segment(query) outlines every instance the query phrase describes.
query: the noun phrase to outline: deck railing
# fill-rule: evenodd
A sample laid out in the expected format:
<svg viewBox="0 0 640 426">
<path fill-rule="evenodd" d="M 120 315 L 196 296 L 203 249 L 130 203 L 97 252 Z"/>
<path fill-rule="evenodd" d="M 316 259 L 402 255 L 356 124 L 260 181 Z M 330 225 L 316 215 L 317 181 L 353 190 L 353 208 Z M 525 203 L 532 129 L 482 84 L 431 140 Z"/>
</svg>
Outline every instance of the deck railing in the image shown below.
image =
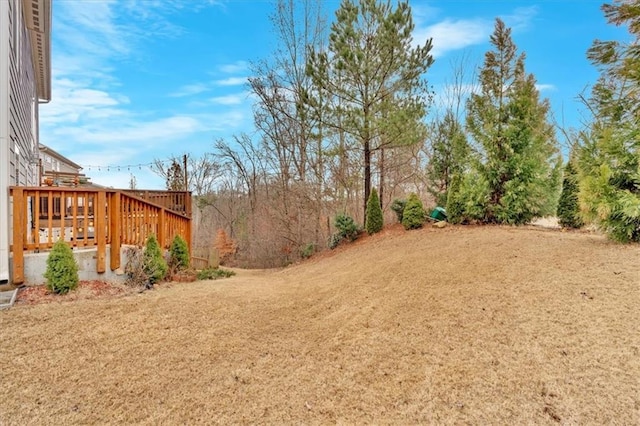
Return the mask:
<svg viewBox="0 0 640 426">
<path fill-rule="evenodd" d="M 191 220 L 189 216 L 171 210 L 165 207 L 137 197 L 133 194 L 111 189 L 28 187 L 10 187 L 13 210 L 12 229 L 13 275 L 15 284 L 24 283 L 24 253 L 28 251 L 37 252 L 50 249 L 57 240 L 62 239 L 73 247 L 97 247 L 96 272 L 101 273 L 106 271 L 106 250 L 108 244 L 110 251 L 110 269 L 115 270 L 121 266 L 120 249 L 122 245 L 143 245 L 150 234 L 155 234 L 161 246 L 167 249 L 175 235 L 181 235 L 191 247 Z"/>
<path fill-rule="evenodd" d="M 122 190 L 122 191 L 160 206 L 178 213 L 191 217 L 192 212 L 191 197 L 191 193 L 183 191 L 148 190 L 128 190 Z"/>
</svg>

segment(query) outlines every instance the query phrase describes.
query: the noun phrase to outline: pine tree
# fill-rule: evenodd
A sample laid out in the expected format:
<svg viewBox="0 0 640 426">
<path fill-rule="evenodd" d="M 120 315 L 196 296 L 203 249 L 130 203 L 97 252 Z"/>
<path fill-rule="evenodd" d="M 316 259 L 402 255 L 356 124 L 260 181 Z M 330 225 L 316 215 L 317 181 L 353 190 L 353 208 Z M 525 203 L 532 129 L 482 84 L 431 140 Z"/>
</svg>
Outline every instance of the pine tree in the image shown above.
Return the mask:
<svg viewBox="0 0 640 426">
<path fill-rule="evenodd" d="M 433 62 L 430 52 L 432 45 L 430 38 L 423 45 L 413 46 L 412 34 L 414 27 L 411 10 L 408 1 L 399 1 L 394 9 L 389 0 L 343 0 L 338 10 L 330 32 L 328 51 L 312 52 L 307 67 L 308 74 L 312 76 L 317 92 L 322 94 L 325 103 L 331 111 L 327 115 L 326 125 L 350 137 L 362 152 L 364 175 L 364 212 L 371 189 L 371 155 L 376 150 L 422 142 L 425 135 L 425 128 L 422 122 L 430 96 L 424 75 Z"/>
<path fill-rule="evenodd" d="M 383 229 L 383 214 L 377 192 L 375 188 L 372 188 L 370 196 L 367 205 L 365 225 L 365 229 L 369 235 L 379 232 Z"/>
<path fill-rule="evenodd" d="M 523 224 L 535 217 L 555 210 L 554 202 L 558 193 L 558 169 L 560 162 L 559 153 L 553 127 L 548 119 L 549 100 L 540 100 L 534 76 L 525 72 L 525 54 L 519 54 L 511 38 L 511 31 L 501 20 L 497 18 L 495 30 L 490 39 L 494 49 L 486 53 L 483 67 L 480 73 L 481 93 L 472 94 L 467 104 L 467 128 L 480 154 L 480 159 L 475 165 L 476 171 L 487 182 L 488 198 L 483 220 L 487 222 L 514 224 Z"/>
<path fill-rule="evenodd" d="M 587 219 L 595 222 L 614 240 L 625 242 L 631 241 L 640 242 L 640 128 L 638 120 L 640 109 L 640 76 L 637 71 L 640 67 L 639 45 L 640 39 L 640 0 L 604 4 L 602 8 L 610 24 L 627 26 L 633 39 L 628 43 L 613 41 L 596 41 L 588 51 L 587 56 L 600 70 L 601 76 L 593 88 L 589 108 L 594 114 L 593 121 L 588 131 L 583 134 L 583 144 L 579 152 L 580 201 Z"/>
<path fill-rule="evenodd" d="M 452 110 L 448 110 L 445 114 L 444 118 L 436 122 L 434 126 L 432 143 L 430 148 L 431 156 L 427 170 L 427 177 L 430 183 L 428 190 L 435 197 L 437 206 L 445 206 L 447 203 L 449 190 L 455 175 L 462 174 L 466 168 L 470 151 L 465 132 L 460 122 L 456 118 Z"/>
<path fill-rule="evenodd" d="M 578 190 L 577 173 L 573 165 L 573 160 L 569 160 L 565 168 L 564 172 L 562 190 L 558 204 L 557 211 L 557 215 L 561 226 L 567 228 L 579 228 L 583 226 L 583 222 L 580 215 L 578 199 Z"/>
</svg>

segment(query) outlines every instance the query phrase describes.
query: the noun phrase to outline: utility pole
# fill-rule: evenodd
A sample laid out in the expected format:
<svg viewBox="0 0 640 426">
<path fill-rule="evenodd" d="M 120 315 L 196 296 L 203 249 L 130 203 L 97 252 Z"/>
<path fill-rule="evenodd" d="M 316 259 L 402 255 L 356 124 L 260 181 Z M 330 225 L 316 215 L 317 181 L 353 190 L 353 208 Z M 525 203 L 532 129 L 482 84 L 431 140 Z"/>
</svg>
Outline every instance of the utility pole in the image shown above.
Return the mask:
<svg viewBox="0 0 640 426">
<path fill-rule="evenodd" d="M 188 181 L 187 162 L 187 154 L 184 154 L 183 156 L 183 160 L 184 180 L 184 191 L 188 191 Z"/>
</svg>

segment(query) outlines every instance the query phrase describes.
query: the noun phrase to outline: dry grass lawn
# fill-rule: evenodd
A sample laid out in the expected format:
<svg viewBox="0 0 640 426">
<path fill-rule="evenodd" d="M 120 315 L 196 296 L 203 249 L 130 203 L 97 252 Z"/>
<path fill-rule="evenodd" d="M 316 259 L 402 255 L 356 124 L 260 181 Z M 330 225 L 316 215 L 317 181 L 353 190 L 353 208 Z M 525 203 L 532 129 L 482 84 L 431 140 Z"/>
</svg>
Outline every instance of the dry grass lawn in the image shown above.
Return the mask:
<svg viewBox="0 0 640 426">
<path fill-rule="evenodd" d="M 240 271 L 233 279 L 166 286 L 140 294 L 17 307 L 1 312 L 0 424 L 196 424 L 201 423 L 340 424 L 640 424 L 640 247 L 613 244 L 594 234 L 495 227 L 452 227 L 406 232 L 393 229 L 296 266 L 276 271 Z"/>
</svg>

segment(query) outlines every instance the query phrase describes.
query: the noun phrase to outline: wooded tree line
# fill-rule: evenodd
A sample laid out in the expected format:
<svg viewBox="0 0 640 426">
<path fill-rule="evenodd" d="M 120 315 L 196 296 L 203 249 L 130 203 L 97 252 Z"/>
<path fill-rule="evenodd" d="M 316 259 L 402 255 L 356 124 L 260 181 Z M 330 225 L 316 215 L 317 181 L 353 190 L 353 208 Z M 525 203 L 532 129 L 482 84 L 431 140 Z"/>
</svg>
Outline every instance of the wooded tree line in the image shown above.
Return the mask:
<svg viewBox="0 0 640 426">
<path fill-rule="evenodd" d="M 490 41 L 492 46 L 470 85 L 464 61 L 452 68 L 449 94 L 435 99 L 427 81 L 431 58 L 432 39 L 416 43 L 412 38 L 414 25 L 408 1 L 343 0 L 330 27 L 321 0 L 278 0 L 271 18 L 279 46 L 270 57 L 253 64 L 248 85 L 253 96 L 256 134 L 239 134 L 228 140 L 216 140 L 212 152 L 199 159 L 189 158 L 188 184 L 201 206 L 196 222 L 195 246 L 211 246 L 220 228 L 237 244 L 236 262 L 246 266 L 278 266 L 326 247 L 336 214 L 348 215 L 363 226 L 372 187 L 388 224 L 395 218 L 390 205 L 414 192 L 428 206 L 446 206 L 450 222 L 523 224 L 538 216 L 554 215 L 561 197 L 561 210 L 598 225 L 618 240 L 640 240 L 640 185 L 637 124 L 638 48 L 635 43 L 595 42 L 587 55 L 603 72 L 586 102 L 593 114 L 592 124 L 573 134 L 563 193 L 563 160 L 547 100 L 541 98 L 534 76 L 526 71 L 525 53 L 519 52 L 505 23 L 498 18 Z M 640 0 L 602 6 L 608 20 L 615 25 L 627 24 L 637 42 Z M 167 169 L 160 160 L 156 171 L 166 178 L 168 189 L 185 181 L 178 157 Z"/>
</svg>

